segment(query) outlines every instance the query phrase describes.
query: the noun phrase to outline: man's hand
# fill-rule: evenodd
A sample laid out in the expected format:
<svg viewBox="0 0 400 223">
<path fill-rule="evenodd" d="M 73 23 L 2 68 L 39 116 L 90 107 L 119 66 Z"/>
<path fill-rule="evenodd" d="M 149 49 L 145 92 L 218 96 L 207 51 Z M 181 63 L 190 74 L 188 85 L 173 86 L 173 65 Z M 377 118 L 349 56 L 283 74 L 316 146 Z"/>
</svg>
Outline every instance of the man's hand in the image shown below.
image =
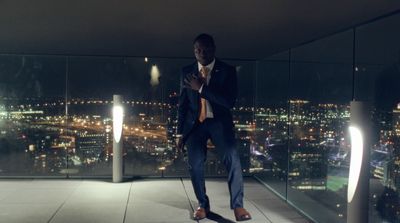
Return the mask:
<svg viewBox="0 0 400 223">
<path fill-rule="evenodd" d="M 184 81 L 185 82 L 184 85 L 186 88 L 189 88 L 193 90 L 198 91 L 205 82 L 206 81 L 202 78 L 200 78 L 193 74 L 188 74 L 190 75 L 187 75 Z"/>
</svg>

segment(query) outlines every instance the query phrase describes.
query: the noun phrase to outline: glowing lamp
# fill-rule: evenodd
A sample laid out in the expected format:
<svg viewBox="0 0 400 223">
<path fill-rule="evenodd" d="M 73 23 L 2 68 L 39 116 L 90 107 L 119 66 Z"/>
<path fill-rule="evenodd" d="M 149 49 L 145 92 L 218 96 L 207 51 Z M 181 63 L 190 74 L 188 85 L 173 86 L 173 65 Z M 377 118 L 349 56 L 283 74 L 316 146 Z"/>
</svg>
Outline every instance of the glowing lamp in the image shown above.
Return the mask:
<svg viewBox="0 0 400 223">
<path fill-rule="evenodd" d="M 118 105 L 114 105 L 113 110 L 113 131 L 114 139 L 118 144 L 120 140 L 121 139 L 123 123 L 123 110 L 122 106 Z"/>
<path fill-rule="evenodd" d="M 351 157 L 350 164 L 349 177 L 348 190 L 347 199 L 349 203 L 352 201 L 359 181 L 361 170 L 363 155 L 363 137 L 361 132 L 359 128 L 350 125 L 349 129 L 351 138 Z"/>
<path fill-rule="evenodd" d="M 123 143 L 121 140 L 122 133 L 123 129 L 123 115 L 122 96 L 120 95 L 114 95 L 113 98 L 113 106 L 112 110 L 113 120 L 113 133 L 114 137 L 113 142 L 113 182 L 118 183 L 123 181 Z"/>
</svg>

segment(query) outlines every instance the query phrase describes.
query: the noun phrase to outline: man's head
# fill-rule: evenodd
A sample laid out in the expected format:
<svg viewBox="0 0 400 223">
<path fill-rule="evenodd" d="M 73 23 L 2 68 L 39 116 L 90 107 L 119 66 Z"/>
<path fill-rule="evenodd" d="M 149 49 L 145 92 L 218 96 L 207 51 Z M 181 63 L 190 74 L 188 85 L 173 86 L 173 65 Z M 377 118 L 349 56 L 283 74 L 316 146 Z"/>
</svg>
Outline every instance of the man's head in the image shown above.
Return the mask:
<svg viewBox="0 0 400 223">
<path fill-rule="evenodd" d="M 198 62 L 204 66 L 208 65 L 209 64 L 214 60 L 215 54 L 215 49 L 216 49 L 213 37 L 211 35 L 207 34 L 201 34 L 197 36 L 193 42 L 194 46 L 194 53 L 196 58 Z"/>
</svg>

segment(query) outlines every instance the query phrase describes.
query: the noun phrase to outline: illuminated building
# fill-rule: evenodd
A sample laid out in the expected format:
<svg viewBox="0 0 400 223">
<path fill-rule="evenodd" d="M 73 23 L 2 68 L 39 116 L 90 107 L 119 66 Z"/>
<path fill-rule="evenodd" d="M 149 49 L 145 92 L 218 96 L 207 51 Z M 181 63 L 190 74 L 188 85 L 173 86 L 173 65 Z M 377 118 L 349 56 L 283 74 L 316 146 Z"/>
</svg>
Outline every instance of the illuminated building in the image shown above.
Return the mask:
<svg viewBox="0 0 400 223">
<path fill-rule="evenodd" d="M 326 154 L 321 148 L 299 147 L 291 152 L 289 160 L 289 164 L 288 179 L 292 188 L 302 190 L 326 190 L 327 180 L 327 167 Z"/>
<path fill-rule="evenodd" d="M 392 123 L 393 127 L 394 132 L 395 130 L 395 135 L 399 137 L 400 137 L 400 102 L 397 106 L 397 108 L 393 110 L 393 121 Z"/>
<path fill-rule="evenodd" d="M 93 162 L 97 162 L 99 158 L 99 156 L 105 148 L 105 134 L 103 133 L 78 133 L 76 137 L 76 151 L 78 155 L 82 157 L 83 163 L 88 164 L 92 163 Z"/>
</svg>

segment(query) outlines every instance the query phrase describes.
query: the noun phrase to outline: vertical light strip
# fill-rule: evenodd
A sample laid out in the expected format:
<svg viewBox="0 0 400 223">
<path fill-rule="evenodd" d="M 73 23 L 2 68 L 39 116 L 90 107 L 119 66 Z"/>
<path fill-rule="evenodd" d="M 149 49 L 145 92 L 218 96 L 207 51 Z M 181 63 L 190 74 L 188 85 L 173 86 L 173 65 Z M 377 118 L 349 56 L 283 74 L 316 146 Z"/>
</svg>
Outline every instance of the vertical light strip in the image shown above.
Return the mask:
<svg viewBox="0 0 400 223">
<path fill-rule="evenodd" d="M 113 108 L 113 133 L 116 143 L 119 143 L 122 134 L 123 116 L 123 110 L 122 106 L 116 105 Z"/>
<path fill-rule="evenodd" d="M 347 198 L 349 204 L 352 200 L 354 196 L 359 180 L 361 169 L 363 154 L 363 137 L 361 132 L 359 128 L 351 126 L 349 128 L 351 139 L 351 154 L 350 167 L 349 178 L 348 191 Z"/>
</svg>

